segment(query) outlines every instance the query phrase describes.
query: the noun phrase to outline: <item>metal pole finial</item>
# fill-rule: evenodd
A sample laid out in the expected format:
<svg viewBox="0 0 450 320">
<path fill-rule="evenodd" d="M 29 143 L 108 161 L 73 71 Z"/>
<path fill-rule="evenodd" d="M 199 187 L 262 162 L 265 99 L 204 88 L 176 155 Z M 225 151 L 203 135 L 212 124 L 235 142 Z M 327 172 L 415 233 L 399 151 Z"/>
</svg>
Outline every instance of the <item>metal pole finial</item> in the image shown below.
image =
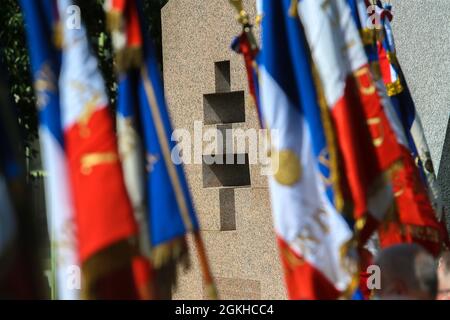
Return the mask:
<svg viewBox="0 0 450 320">
<path fill-rule="evenodd" d="M 242 0 L 229 0 L 229 1 L 235 8 L 238 13 L 237 19 L 241 24 L 245 25 L 249 24 L 249 16 L 247 12 L 245 11 Z"/>
</svg>

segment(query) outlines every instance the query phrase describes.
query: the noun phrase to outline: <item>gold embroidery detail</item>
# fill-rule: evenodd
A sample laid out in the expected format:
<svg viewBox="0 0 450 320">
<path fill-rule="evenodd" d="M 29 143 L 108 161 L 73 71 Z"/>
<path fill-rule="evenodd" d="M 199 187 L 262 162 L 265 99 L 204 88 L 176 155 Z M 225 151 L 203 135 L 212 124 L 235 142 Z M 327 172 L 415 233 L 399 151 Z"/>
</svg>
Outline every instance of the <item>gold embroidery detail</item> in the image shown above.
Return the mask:
<svg viewBox="0 0 450 320">
<path fill-rule="evenodd" d="M 330 170 L 330 176 L 328 177 L 321 173 L 323 172 L 319 171 L 320 174 L 322 179 L 327 186 L 332 186 L 333 184 L 332 174 L 331 169 L 331 163 L 329 159 L 327 158 L 329 155 L 327 148 L 326 148 L 321 151 L 321 152 L 318 159 L 319 163 L 320 164 L 326 167 Z"/>
<path fill-rule="evenodd" d="M 122 122 L 119 122 L 117 135 L 118 137 L 119 152 L 121 160 L 124 160 L 138 148 L 137 135 L 134 129 L 134 121 L 132 117 L 123 118 Z"/>
<path fill-rule="evenodd" d="M 262 14 L 258 14 L 255 18 L 255 24 L 259 26 L 260 25 L 261 25 L 263 19 L 263 15 Z"/>
<path fill-rule="evenodd" d="M 360 30 L 360 36 L 362 41 L 365 46 L 374 45 L 375 41 L 375 34 L 374 29 L 365 28 L 365 29 Z"/>
<path fill-rule="evenodd" d="M 288 248 L 285 248 L 282 250 L 282 254 L 289 266 L 293 268 L 299 267 L 305 264 L 305 260 L 302 258 L 297 257 L 296 255 L 291 252 Z"/>
<path fill-rule="evenodd" d="M 160 159 L 158 155 L 148 154 L 146 158 L 147 158 L 147 164 L 146 169 L 148 173 L 150 173 L 154 171 L 155 164 L 156 165 L 159 161 Z"/>
<path fill-rule="evenodd" d="M 440 241 L 440 235 L 438 231 L 433 228 L 424 226 L 404 225 L 406 226 L 402 226 L 401 231 L 402 235 L 406 236 L 409 232 L 413 238 L 420 240 L 430 241 L 432 242 L 439 243 Z"/>
<path fill-rule="evenodd" d="M 88 126 L 89 121 L 96 109 L 97 105 L 101 99 L 101 94 L 91 89 L 87 88 L 85 84 L 73 80 L 70 84 L 74 90 L 78 91 L 80 95 L 84 94 L 89 90 L 91 90 L 89 100 L 85 104 L 81 113 L 77 121 L 80 127 L 80 136 L 83 138 L 87 138 L 90 134 L 90 130 Z"/>
<path fill-rule="evenodd" d="M 354 77 L 356 78 L 357 84 L 360 91 L 363 95 L 372 95 L 376 92 L 376 88 L 372 80 L 369 68 L 367 66 L 362 68 L 354 73 Z M 360 80 L 361 77 L 367 75 L 369 78 L 370 84 L 368 87 L 364 87 Z"/>
<path fill-rule="evenodd" d="M 309 225 L 307 225 L 300 235 L 297 237 L 296 242 L 303 256 L 307 254 L 315 255 L 317 251 L 317 247 L 320 243 L 320 241 L 318 237 L 311 233 L 312 227 Z"/>
<path fill-rule="evenodd" d="M 375 147 L 380 147 L 384 142 L 385 137 L 384 134 L 384 128 L 382 123 L 381 118 L 377 117 L 375 118 L 371 118 L 367 120 L 367 124 L 370 126 L 378 126 L 376 127 L 380 128 L 380 136 L 376 138 L 373 139 L 373 143 Z"/>
<path fill-rule="evenodd" d="M 64 37 L 63 26 L 61 22 L 62 21 L 59 21 L 55 23 L 53 27 L 53 43 L 57 49 L 62 49 L 63 47 L 64 41 Z"/>
<path fill-rule="evenodd" d="M 359 284 L 359 277 L 360 267 L 358 262 L 355 257 L 355 253 L 358 247 L 358 243 L 362 232 L 366 225 L 367 221 L 367 217 L 362 217 L 355 221 L 354 229 L 354 233 L 352 238 L 341 246 L 340 249 L 341 265 L 343 269 L 348 271 L 351 275 L 350 283 L 341 295 L 341 299 L 350 299 L 354 293 Z"/>
<path fill-rule="evenodd" d="M 91 174 L 92 172 L 93 167 L 98 166 L 104 164 L 109 164 L 117 162 L 119 159 L 118 155 L 114 152 L 107 152 L 105 153 L 93 153 L 84 155 L 81 159 L 81 170 L 82 174 L 87 175 Z"/>
<path fill-rule="evenodd" d="M 374 29 L 367 28 L 363 28 L 365 29 L 360 30 L 360 36 L 362 41 L 365 46 L 368 46 L 375 45 L 377 41 L 382 41 L 384 37 L 384 34 L 382 29 L 372 28 Z"/>
<path fill-rule="evenodd" d="M 402 181 L 401 177 L 398 176 L 399 171 L 396 171 L 391 173 L 391 179 L 395 193 L 394 191 L 394 197 L 397 198 L 401 197 L 404 194 L 405 190 L 405 183 L 403 182 Z"/>
<path fill-rule="evenodd" d="M 401 81 L 399 77 L 395 82 L 387 84 L 386 83 L 387 95 L 391 97 L 399 94 L 403 92 L 404 88 L 401 82 Z"/>
<path fill-rule="evenodd" d="M 319 208 L 316 212 L 313 217 L 314 221 L 319 225 L 321 229 L 324 234 L 329 234 L 330 232 L 330 227 L 327 220 L 328 216 L 328 213 L 323 209 Z"/>
</svg>

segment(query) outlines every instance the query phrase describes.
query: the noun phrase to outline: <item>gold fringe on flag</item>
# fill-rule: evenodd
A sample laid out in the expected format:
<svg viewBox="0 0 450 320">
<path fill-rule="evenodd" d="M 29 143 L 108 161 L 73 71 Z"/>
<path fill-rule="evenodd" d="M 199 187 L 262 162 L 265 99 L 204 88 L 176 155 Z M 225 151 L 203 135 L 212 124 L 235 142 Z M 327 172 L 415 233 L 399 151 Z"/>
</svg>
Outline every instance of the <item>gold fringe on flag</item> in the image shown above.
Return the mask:
<svg viewBox="0 0 450 320">
<path fill-rule="evenodd" d="M 157 274 L 156 279 L 156 294 L 158 299 L 171 299 L 171 289 L 177 286 L 178 265 L 180 264 L 186 271 L 190 266 L 190 261 L 188 253 L 187 241 L 185 237 L 181 237 L 164 244 L 163 244 L 152 249 L 152 260 Z M 211 273 L 203 241 L 200 232 L 195 232 L 193 235 L 199 263 L 202 272 L 204 285 L 206 294 L 209 299 L 214 300 L 218 299 L 218 294 L 216 286 Z"/>
<path fill-rule="evenodd" d="M 127 267 L 131 268 L 131 262 L 133 258 L 137 253 L 130 240 L 127 239 L 119 242 L 95 254 L 82 264 L 82 285 L 81 298 L 85 300 L 95 300 L 102 299 L 98 292 L 98 284 L 100 280 L 104 278 L 109 274 L 113 273 Z"/>
<path fill-rule="evenodd" d="M 171 299 L 172 293 L 172 289 L 177 287 L 178 282 L 178 266 L 181 265 L 184 270 L 190 269 L 190 264 L 189 251 L 187 245 L 186 237 L 181 237 L 152 248 L 152 263 L 156 273 L 155 282 L 156 295 L 157 299 L 164 300 Z"/>
<path fill-rule="evenodd" d="M 166 243 L 157 246 L 152 248 L 152 261 L 154 268 L 158 269 L 167 265 L 171 263 L 181 263 L 182 266 L 187 269 L 190 265 L 187 243 L 185 237 L 180 237 Z"/>
</svg>

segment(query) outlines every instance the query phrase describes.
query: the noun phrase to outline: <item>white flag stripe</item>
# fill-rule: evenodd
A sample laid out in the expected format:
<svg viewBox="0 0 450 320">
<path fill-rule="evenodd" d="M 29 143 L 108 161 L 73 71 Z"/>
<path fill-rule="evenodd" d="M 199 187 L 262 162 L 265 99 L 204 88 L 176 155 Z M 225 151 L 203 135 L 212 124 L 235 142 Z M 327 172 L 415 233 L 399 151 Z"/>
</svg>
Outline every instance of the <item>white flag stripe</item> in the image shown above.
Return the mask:
<svg viewBox="0 0 450 320">
<path fill-rule="evenodd" d="M 64 24 L 63 31 L 64 50 L 63 52 L 61 72 L 60 76 L 61 100 L 63 123 L 65 129 L 69 128 L 78 122 L 82 124 L 87 119 L 98 109 L 106 107 L 109 103 L 103 78 L 98 69 L 98 62 L 96 57 L 91 51 L 84 25 L 79 28 L 70 28 Z M 58 6 L 62 21 L 68 21 L 67 8 L 74 3 L 70 0 L 58 0 Z"/>
<path fill-rule="evenodd" d="M 344 269 L 340 254 L 342 246 L 351 238 L 352 234 L 342 216 L 334 209 L 326 195 L 323 179 L 319 174 L 317 161 L 313 154 L 310 136 L 309 127 L 298 111 L 291 104 L 283 91 L 267 72 L 264 67 L 260 70 L 262 89 L 262 108 L 270 129 L 277 130 L 277 139 L 273 141 L 273 150 L 289 150 L 295 153 L 300 162 L 301 170 L 300 180 L 292 186 L 282 185 L 274 177 L 270 177 L 270 185 L 275 228 L 277 233 L 292 249 L 326 277 L 338 290 L 343 291 L 348 287 L 351 279 L 350 273 Z"/>
</svg>

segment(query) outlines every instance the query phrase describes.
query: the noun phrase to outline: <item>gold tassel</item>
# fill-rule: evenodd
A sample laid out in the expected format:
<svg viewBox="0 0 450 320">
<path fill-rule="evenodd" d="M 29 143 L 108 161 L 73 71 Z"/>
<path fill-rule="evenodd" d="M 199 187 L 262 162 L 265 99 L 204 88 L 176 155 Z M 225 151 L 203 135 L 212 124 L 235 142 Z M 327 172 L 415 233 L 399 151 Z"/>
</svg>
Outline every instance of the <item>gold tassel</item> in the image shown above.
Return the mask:
<svg viewBox="0 0 450 320">
<path fill-rule="evenodd" d="M 95 254 L 82 264 L 82 287 L 81 298 L 87 300 L 95 300 L 99 298 L 97 295 L 96 288 L 97 282 L 103 277 L 108 274 L 121 269 L 128 264 L 131 266 L 132 258 L 138 254 L 135 249 L 131 244 L 130 240 L 127 239 L 119 242 Z"/>
<path fill-rule="evenodd" d="M 111 10 L 106 13 L 106 21 L 107 27 L 110 32 L 122 30 L 124 23 L 122 12 L 115 10 Z"/>
<path fill-rule="evenodd" d="M 180 264 L 186 271 L 190 266 L 187 243 L 185 237 L 180 237 L 169 242 L 152 248 L 152 263 L 156 273 L 155 284 L 156 298 L 162 300 L 167 300 L 171 299 L 172 289 L 177 286 L 178 276 L 178 264 Z"/>
</svg>

